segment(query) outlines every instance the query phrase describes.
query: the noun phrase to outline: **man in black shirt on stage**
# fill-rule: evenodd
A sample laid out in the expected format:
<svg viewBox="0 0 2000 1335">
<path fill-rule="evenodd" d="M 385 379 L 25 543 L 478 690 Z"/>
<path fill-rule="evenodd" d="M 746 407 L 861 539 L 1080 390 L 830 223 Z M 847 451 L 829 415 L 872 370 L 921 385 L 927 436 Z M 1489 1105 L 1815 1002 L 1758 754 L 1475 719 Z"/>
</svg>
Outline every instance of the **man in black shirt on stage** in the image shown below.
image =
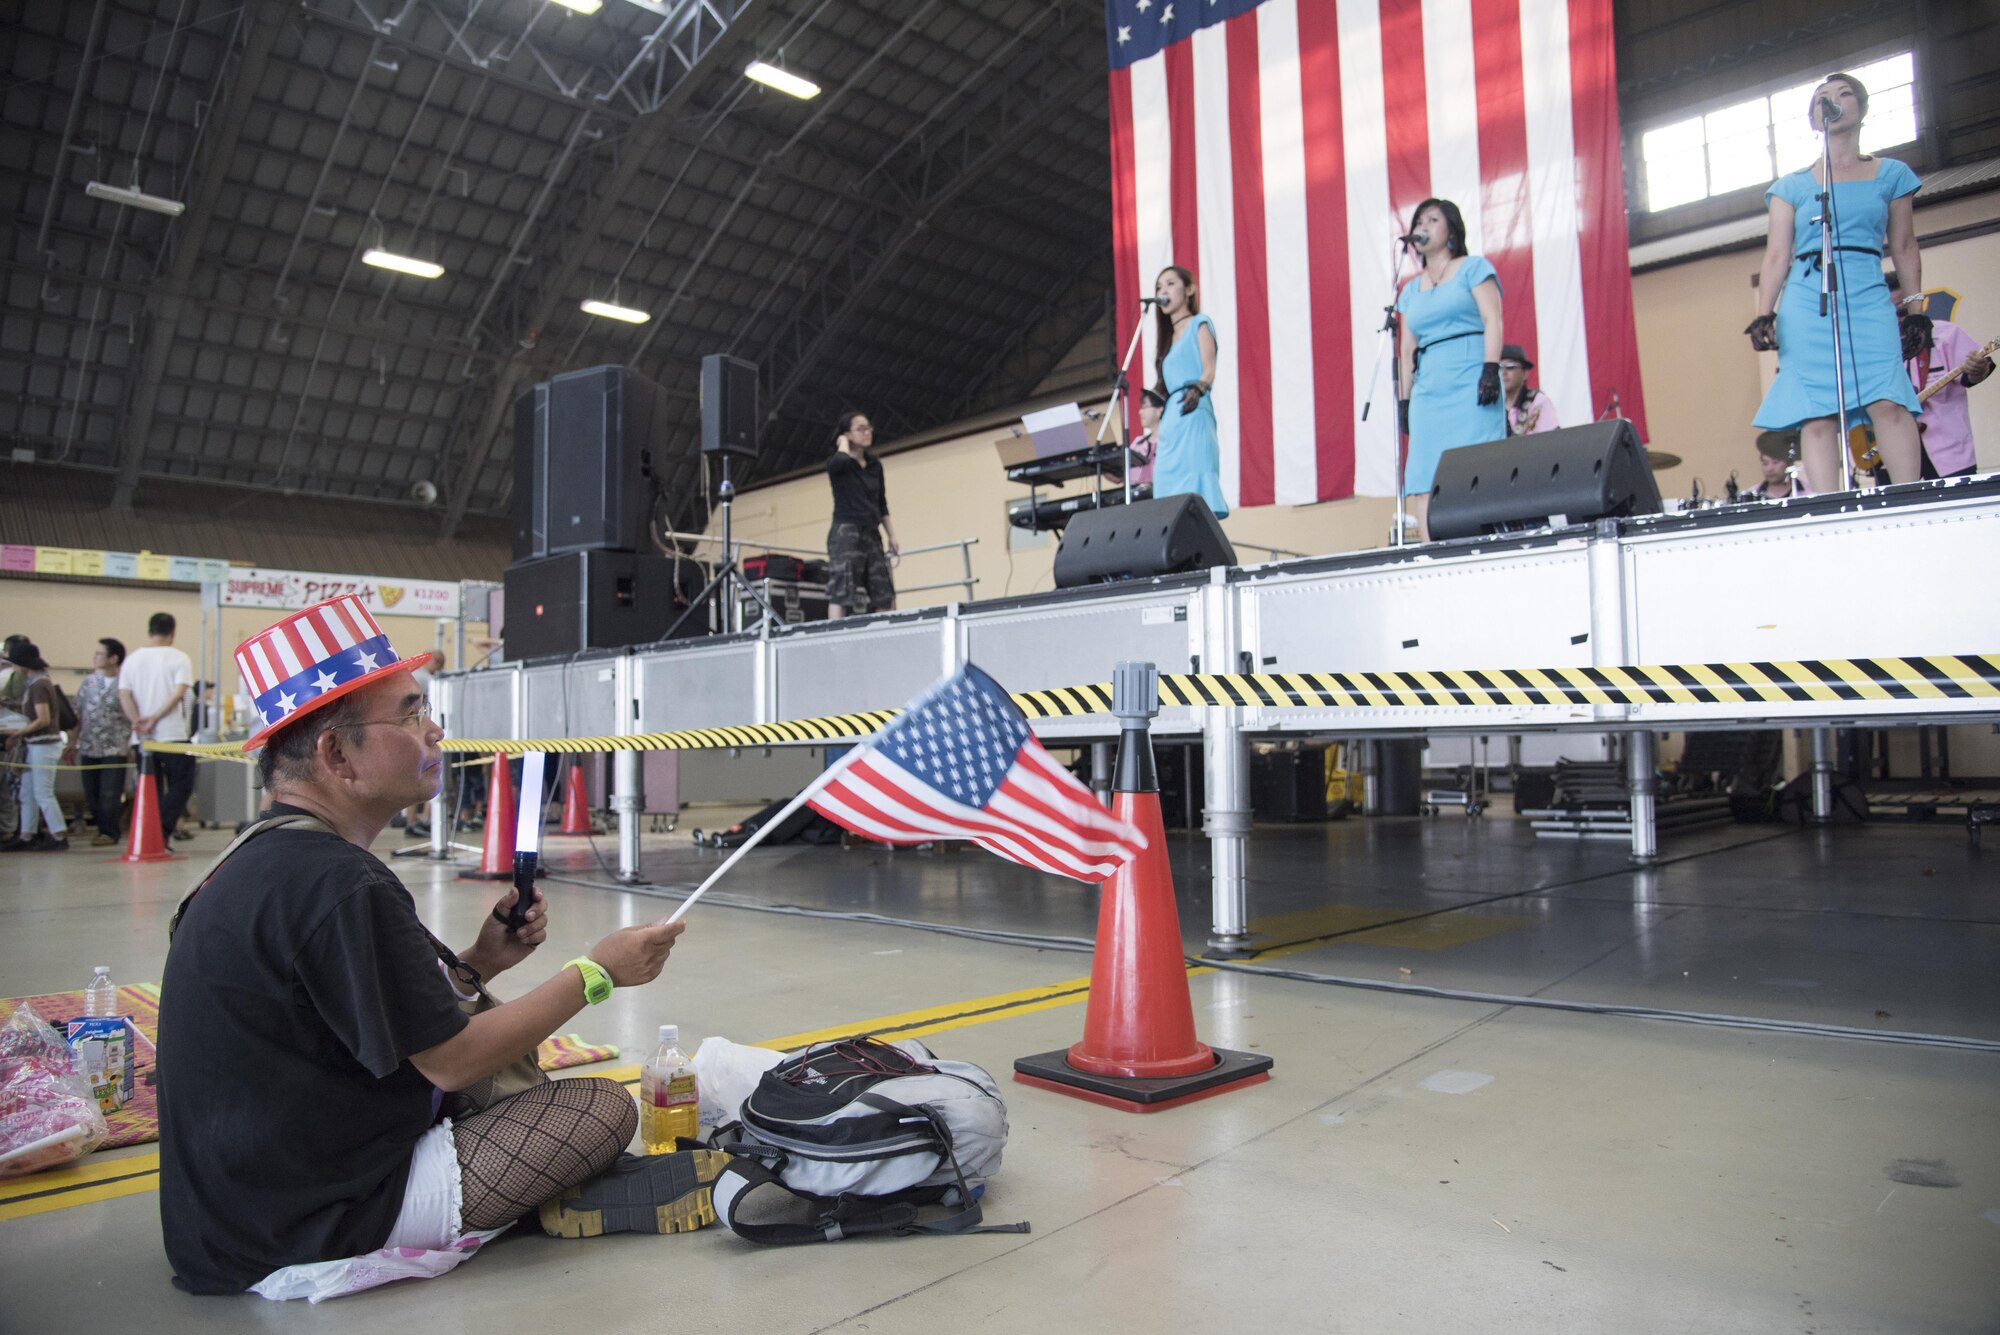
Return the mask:
<svg viewBox="0 0 2000 1335">
<path fill-rule="evenodd" d="M 829 619 L 840 619 L 852 611 L 859 614 L 893 609 L 895 598 L 888 557 L 900 551 L 889 514 L 882 466 L 870 453 L 874 429 L 865 414 L 847 411 L 839 416 L 837 446 L 826 466 L 835 502 L 828 538 L 829 567 L 827 589 Z"/>
</svg>

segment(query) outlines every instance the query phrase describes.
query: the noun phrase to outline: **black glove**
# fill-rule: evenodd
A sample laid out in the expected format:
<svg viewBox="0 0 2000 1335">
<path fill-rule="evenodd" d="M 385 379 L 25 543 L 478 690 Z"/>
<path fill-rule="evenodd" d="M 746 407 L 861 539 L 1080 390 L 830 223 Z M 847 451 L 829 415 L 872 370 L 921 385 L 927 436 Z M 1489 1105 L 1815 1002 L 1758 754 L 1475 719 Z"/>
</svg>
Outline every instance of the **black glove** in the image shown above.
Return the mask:
<svg viewBox="0 0 2000 1335">
<path fill-rule="evenodd" d="M 1181 411 L 1184 416 L 1193 412 L 1206 392 L 1203 386 L 1197 382 L 1189 384 L 1184 390 L 1181 402 Z"/>
<path fill-rule="evenodd" d="M 1759 315 L 1743 331 L 1750 339 L 1754 350 L 1761 352 L 1776 351 L 1775 315 Z"/>
<path fill-rule="evenodd" d="M 1902 358 L 1907 361 L 1916 357 L 1932 347 L 1934 334 L 1932 318 L 1923 313 L 1904 311 L 1899 317 Z"/>
<path fill-rule="evenodd" d="M 1407 437 L 1410 433 L 1410 399 L 1399 399 L 1397 404 L 1398 420 L 1400 434 Z"/>
<path fill-rule="evenodd" d="M 1489 406 L 1499 402 L 1501 389 L 1499 366 L 1498 362 L 1485 362 L 1480 376 L 1477 401 L 1480 406 Z"/>
</svg>

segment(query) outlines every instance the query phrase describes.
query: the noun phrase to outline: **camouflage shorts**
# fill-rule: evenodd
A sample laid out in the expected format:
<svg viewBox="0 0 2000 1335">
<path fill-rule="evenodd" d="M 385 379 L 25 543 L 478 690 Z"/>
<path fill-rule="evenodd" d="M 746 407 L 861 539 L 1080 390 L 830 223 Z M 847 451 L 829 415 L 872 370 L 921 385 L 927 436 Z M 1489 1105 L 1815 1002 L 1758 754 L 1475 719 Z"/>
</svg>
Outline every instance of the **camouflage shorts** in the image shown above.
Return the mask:
<svg viewBox="0 0 2000 1335">
<path fill-rule="evenodd" d="M 827 602 L 842 607 L 851 615 L 891 610 L 896 602 L 888 559 L 879 539 L 879 532 L 853 523 L 834 523 L 828 534 Z"/>
</svg>

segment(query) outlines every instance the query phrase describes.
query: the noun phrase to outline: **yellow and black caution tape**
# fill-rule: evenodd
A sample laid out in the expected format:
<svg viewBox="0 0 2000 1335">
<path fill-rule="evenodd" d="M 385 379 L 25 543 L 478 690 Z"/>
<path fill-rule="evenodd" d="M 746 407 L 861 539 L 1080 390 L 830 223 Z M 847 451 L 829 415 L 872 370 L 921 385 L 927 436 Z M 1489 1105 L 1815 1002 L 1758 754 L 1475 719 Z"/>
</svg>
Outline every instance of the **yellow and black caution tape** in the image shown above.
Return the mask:
<svg viewBox="0 0 2000 1335">
<path fill-rule="evenodd" d="M 1987 700 L 2000 707 L 2000 653 L 1823 660 L 1617 667 L 1498 668 L 1465 670 L 1161 675 L 1158 700 L 1168 707 L 1238 706 L 1272 708 L 1435 708 L 1521 706 L 1852 704 Z M 811 719 L 638 735 L 531 739 L 445 738 L 444 751 L 513 755 L 531 751 L 579 754 L 614 751 L 692 750 L 858 740 L 876 732 L 900 711 L 880 710 Z M 1014 694 L 1013 700 L 1029 718 L 1075 717 L 1110 712 L 1111 685 L 1102 682 Z M 148 742 L 146 748 L 218 759 L 246 759 L 237 744 L 201 745 Z"/>
</svg>

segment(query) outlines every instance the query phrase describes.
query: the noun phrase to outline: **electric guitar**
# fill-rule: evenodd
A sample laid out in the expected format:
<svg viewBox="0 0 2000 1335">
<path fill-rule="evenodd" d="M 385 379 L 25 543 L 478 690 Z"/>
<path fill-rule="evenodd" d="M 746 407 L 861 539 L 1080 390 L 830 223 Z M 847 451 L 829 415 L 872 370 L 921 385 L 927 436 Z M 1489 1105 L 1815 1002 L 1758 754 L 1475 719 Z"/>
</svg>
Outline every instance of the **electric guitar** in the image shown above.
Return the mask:
<svg viewBox="0 0 2000 1335">
<path fill-rule="evenodd" d="M 1882 465 L 1872 424 L 1863 419 L 1849 429 L 1847 442 L 1856 472 L 1872 471 Z M 1945 387 L 1963 375 L 1974 361 L 2000 350 L 2000 338 L 1989 342 L 1950 371 L 1936 379 L 1918 393 L 1919 407 Z M 1924 424 L 1919 420 L 1920 434 Z"/>
</svg>

